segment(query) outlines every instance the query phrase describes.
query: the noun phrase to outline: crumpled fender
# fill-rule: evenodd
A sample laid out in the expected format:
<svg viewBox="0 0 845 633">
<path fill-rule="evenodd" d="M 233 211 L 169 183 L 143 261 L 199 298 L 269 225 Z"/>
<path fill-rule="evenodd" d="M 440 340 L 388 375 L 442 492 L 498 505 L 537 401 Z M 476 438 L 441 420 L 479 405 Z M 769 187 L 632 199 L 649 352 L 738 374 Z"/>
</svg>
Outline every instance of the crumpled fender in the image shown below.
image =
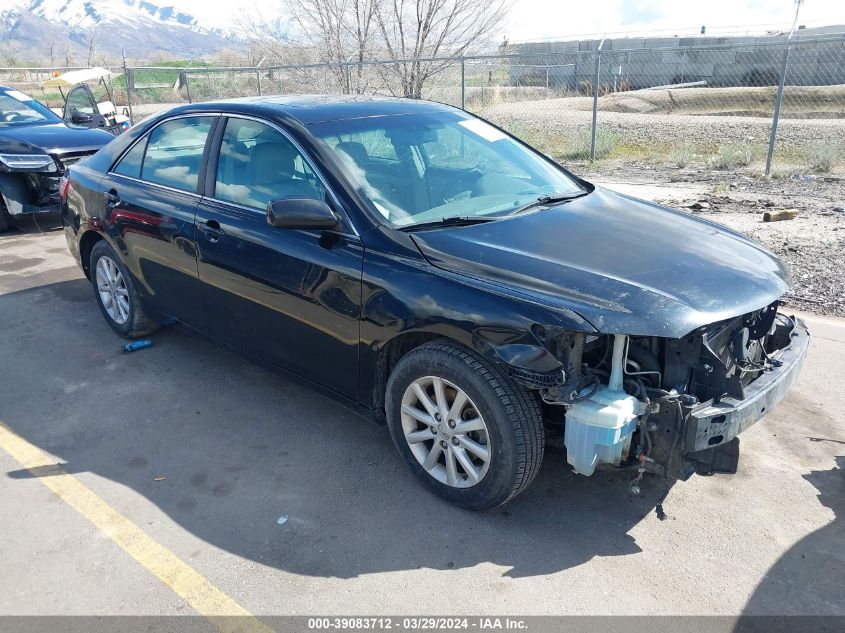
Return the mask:
<svg viewBox="0 0 845 633">
<path fill-rule="evenodd" d="M 483 356 L 510 366 L 544 374 L 561 370 L 563 365 L 555 356 L 550 353 L 531 331 L 524 332 L 499 330 L 488 328 L 479 328 L 472 333 L 472 348 Z"/>
<path fill-rule="evenodd" d="M 518 294 L 506 293 L 503 288 L 486 287 L 485 283 L 438 270 L 416 264 L 408 265 L 407 260 L 375 268 L 389 274 L 391 279 L 374 282 L 365 275 L 362 302 L 361 336 L 365 351 L 362 367 L 366 366 L 368 352 L 378 353 L 396 336 L 419 333 L 439 335 L 456 341 L 488 359 L 511 367 L 544 374 L 561 370 L 562 364 L 538 337 L 538 332 L 560 333 L 567 331 L 593 333 L 596 329 L 571 311 L 556 310 L 527 300 Z M 373 254 L 368 265 L 377 257 Z"/>
</svg>

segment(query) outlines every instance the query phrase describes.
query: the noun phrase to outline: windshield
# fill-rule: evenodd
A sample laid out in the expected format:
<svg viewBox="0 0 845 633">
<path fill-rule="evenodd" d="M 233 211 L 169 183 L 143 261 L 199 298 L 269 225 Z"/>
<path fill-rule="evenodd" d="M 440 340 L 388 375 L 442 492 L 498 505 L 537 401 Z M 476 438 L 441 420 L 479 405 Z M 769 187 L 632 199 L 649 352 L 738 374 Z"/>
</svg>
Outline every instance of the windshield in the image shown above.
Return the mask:
<svg viewBox="0 0 845 633">
<path fill-rule="evenodd" d="M 30 97 L 16 90 L 0 90 L 0 128 L 23 124 L 30 125 L 35 124 L 60 122 L 62 120 L 50 110 Z"/>
<path fill-rule="evenodd" d="M 311 131 L 334 149 L 346 168 L 346 172 L 360 191 L 391 225 L 398 228 L 456 218 L 477 218 L 506 215 L 544 197 L 567 197 L 584 193 L 583 188 L 562 170 L 486 122 L 461 112 L 439 112 L 424 115 L 412 114 L 324 122 L 310 125 Z"/>
</svg>

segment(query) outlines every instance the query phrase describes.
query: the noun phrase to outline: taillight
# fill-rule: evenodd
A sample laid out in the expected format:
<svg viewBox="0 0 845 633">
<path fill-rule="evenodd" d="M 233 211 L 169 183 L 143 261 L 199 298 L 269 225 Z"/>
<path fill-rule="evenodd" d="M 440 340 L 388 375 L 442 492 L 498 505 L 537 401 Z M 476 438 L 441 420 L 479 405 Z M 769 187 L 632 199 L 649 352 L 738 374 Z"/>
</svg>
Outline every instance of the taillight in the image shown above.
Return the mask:
<svg viewBox="0 0 845 633">
<path fill-rule="evenodd" d="M 62 201 L 66 200 L 69 188 L 70 181 L 64 174 L 60 179 L 59 185 L 60 195 Z"/>
</svg>

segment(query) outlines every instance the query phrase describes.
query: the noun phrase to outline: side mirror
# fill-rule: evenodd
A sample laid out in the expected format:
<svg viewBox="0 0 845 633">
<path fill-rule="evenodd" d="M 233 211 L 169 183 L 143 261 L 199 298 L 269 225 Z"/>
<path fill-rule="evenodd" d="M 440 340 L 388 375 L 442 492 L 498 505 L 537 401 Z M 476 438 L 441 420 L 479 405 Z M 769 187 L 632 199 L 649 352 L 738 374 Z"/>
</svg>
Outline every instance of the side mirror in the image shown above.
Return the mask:
<svg viewBox="0 0 845 633">
<path fill-rule="evenodd" d="M 90 123 L 94 120 L 94 116 L 92 114 L 79 111 L 74 111 L 71 116 L 71 121 L 75 124 L 81 125 Z"/>
<path fill-rule="evenodd" d="M 298 196 L 291 196 L 269 201 L 267 208 L 267 217 L 268 223 L 277 228 L 328 230 L 335 228 L 338 224 L 338 220 L 334 213 L 324 200 Z"/>
</svg>

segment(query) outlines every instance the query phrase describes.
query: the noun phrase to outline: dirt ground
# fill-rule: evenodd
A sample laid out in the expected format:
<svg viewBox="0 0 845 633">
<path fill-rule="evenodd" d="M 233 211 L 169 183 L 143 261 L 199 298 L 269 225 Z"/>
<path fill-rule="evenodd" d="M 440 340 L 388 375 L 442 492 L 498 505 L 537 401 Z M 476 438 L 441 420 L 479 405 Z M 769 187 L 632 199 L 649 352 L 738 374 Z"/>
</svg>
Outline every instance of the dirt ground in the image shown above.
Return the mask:
<svg viewBox="0 0 845 633">
<path fill-rule="evenodd" d="M 741 142 L 749 144 L 757 150 L 764 151 L 771 131 L 771 118 L 766 116 L 697 115 L 689 113 L 650 113 L 602 110 L 600 104 L 597 121 L 598 129 L 617 136 L 621 144 L 639 148 L 662 148 L 688 142 L 692 147 L 713 149 L 721 144 Z M 589 133 L 592 116 L 590 109 L 584 109 L 590 100 L 584 97 L 502 103 L 482 108 L 478 114 L 555 155 L 555 147 L 547 143 L 566 145 L 567 140 Z M 821 144 L 845 147 L 845 125 L 841 118 L 819 118 L 815 119 L 791 118 L 787 117 L 780 119 L 776 157 L 791 157 L 802 154 L 815 145 Z M 618 102 L 611 107 L 620 108 Z"/>
<path fill-rule="evenodd" d="M 742 232 L 761 242 L 785 261 L 793 276 L 793 289 L 787 297 L 788 304 L 796 308 L 824 315 L 845 316 L 845 178 L 837 176 L 794 175 L 789 177 L 768 179 L 751 172 L 693 169 L 678 169 L 642 162 L 620 160 L 599 163 L 595 166 L 575 164 L 573 171 L 588 180 L 631 195 L 683 210 Z M 763 211 L 797 208 L 801 214 L 793 220 L 770 222 L 762 221 Z"/>
</svg>

